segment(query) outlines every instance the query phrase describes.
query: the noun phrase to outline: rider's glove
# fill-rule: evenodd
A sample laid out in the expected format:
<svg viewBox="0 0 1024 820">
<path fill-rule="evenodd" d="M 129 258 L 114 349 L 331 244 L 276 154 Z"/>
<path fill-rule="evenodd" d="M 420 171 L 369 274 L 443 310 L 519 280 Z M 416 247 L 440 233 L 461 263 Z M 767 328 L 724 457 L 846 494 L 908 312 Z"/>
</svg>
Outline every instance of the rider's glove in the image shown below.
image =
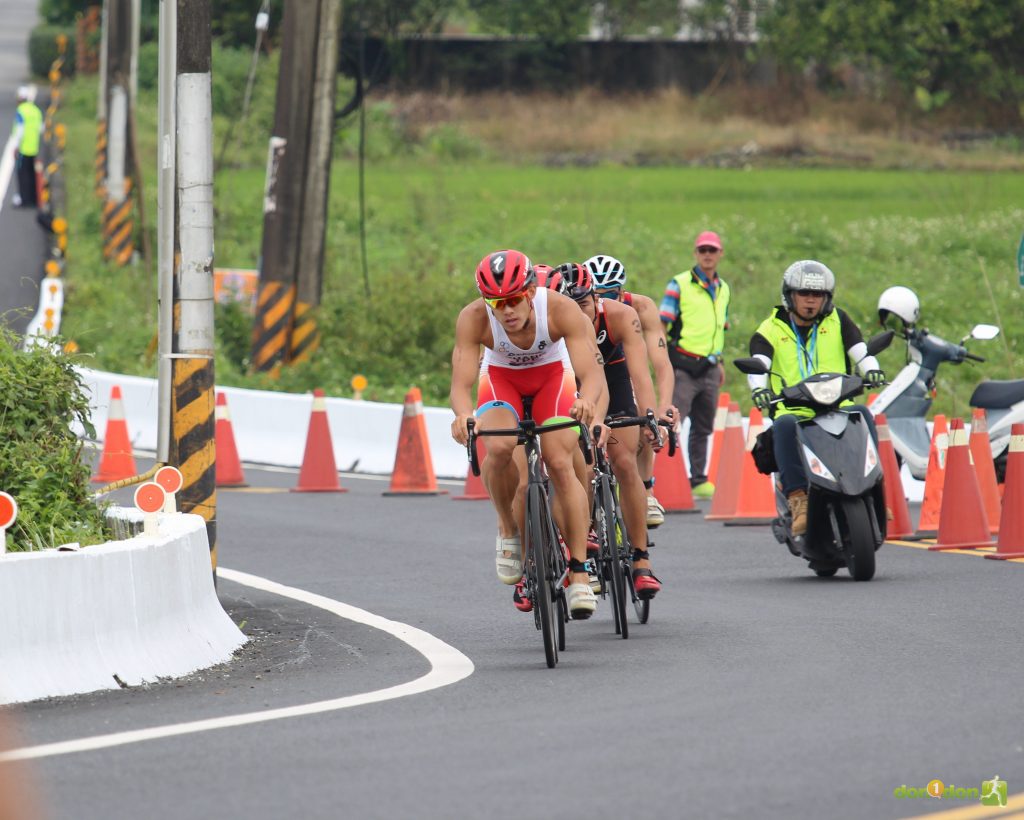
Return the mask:
<svg viewBox="0 0 1024 820">
<path fill-rule="evenodd" d="M 758 388 L 752 392 L 752 399 L 755 406 L 763 412 L 769 411 L 771 406 L 772 392 L 767 388 Z"/>
<path fill-rule="evenodd" d="M 885 375 L 883 371 L 878 369 L 868 371 L 865 377 L 865 380 L 868 385 L 872 387 L 880 387 L 884 385 L 886 381 Z"/>
</svg>

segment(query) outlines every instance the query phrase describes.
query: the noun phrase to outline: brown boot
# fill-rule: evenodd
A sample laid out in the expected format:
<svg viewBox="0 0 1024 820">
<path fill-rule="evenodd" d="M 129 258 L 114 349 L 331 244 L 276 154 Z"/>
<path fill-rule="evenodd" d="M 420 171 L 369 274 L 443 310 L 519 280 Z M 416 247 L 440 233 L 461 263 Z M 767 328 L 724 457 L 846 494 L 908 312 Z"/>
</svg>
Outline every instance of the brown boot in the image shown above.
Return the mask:
<svg viewBox="0 0 1024 820">
<path fill-rule="evenodd" d="M 792 519 L 791 529 L 794 537 L 805 535 L 807 528 L 807 514 L 808 500 L 807 491 L 800 489 L 789 494 L 787 500 Z"/>
</svg>

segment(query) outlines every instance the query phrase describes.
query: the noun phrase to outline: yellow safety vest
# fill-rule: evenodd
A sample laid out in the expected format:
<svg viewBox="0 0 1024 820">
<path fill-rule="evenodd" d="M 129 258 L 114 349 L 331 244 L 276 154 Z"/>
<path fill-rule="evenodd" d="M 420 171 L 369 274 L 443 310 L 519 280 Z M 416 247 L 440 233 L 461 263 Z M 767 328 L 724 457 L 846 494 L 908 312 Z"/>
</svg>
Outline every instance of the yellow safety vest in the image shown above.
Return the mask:
<svg viewBox="0 0 1024 820">
<path fill-rule="evenodd" d="M 779 394 L 784 384 L 791 386 L 816 373 L 831 372 L 849 373 L 848 362 L 842 339 L 841 324 L 838 310 L 833 310 L 819 322 L 815 341 L 811 348 L 804 344 L 802 353 L 796 334 L 789 322 L 780 319 L 776 309 L 758 328 L 757 332 L 771 344 L 773 352 L 770 382 L 772 391 Z M 815 414 L 810 408 L 800 407 L 791 408 L 783 404 L 776 404 L 774 412 L 775 416 L 791 413 L 804 417 L 810 417 Z M 804 356 L 804 369 L 801 373 L 800 356 Z M 852 401 L 846 400 L 842 405 L 851 405 Z"/>
<path fill-rule="evenodd" d="M 715 296 L 698 281 L 690 270 L 674 277 L 680 288 L 678 317 L 669 328 L 668 338 L 671 344 L 683 351 L 700 356 L 720 355 L 724 347 L 724 334 L 730 298 L 730 289 L 727 283 L 719 278 Z"/>
<path fill-rule="evenodd" d="M 17 106 L 17 111 L 21 117 L 23 129 L 21 140 L 18 150 L 21 155 L 28 157 L 34 157 L 38 155 L 39 151 L 42 126 L 42 112 L 33 102 L 25 101 Z"/>
</svg>

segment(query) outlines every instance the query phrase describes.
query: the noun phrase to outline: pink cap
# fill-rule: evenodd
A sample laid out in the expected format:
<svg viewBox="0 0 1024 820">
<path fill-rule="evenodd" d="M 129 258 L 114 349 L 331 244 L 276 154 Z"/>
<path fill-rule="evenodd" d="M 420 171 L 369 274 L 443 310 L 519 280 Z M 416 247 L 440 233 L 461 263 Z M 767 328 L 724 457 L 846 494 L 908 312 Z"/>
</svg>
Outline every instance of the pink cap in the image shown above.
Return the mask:
<svg viewBox="0 0 1024 820">
<path fill-rule="evenodd" d="M 697 236 L 694 247 L 696 248 L 702 246 L 712 246 L 720 250 L 722 249 L 722 244 L 718 234 L 712 231 L 704 231 Z"/>
</svg>

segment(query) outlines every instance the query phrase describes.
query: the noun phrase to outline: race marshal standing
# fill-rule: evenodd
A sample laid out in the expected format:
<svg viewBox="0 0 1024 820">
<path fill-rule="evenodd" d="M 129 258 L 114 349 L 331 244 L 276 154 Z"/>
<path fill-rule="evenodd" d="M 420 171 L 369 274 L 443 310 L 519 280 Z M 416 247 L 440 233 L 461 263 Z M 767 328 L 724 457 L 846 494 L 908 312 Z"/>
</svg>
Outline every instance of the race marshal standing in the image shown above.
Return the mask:
<svg viewBox="0 0 1024 820">
<path fill-rule="evenodd" d="M 719 277 L 717 268 L 724 251 L 718 233 L 705 231 L 697 236 L 694 246 L 695 264 L 693 268 L 676 276 L 668 282 L 660 307 L 660 318 L 665 326 L 669 353 L 675 375 L 673 401 L 683 419 L 690 418 L 688 449 L 691 487 L 695 496 L 708 498 L 714 493 L 714 486 L 706 479 L 708 438 L 712 434 L 719 393 L 725 377 L 722 357 L 730 300 L 730 286 Z"/>
</svg>

